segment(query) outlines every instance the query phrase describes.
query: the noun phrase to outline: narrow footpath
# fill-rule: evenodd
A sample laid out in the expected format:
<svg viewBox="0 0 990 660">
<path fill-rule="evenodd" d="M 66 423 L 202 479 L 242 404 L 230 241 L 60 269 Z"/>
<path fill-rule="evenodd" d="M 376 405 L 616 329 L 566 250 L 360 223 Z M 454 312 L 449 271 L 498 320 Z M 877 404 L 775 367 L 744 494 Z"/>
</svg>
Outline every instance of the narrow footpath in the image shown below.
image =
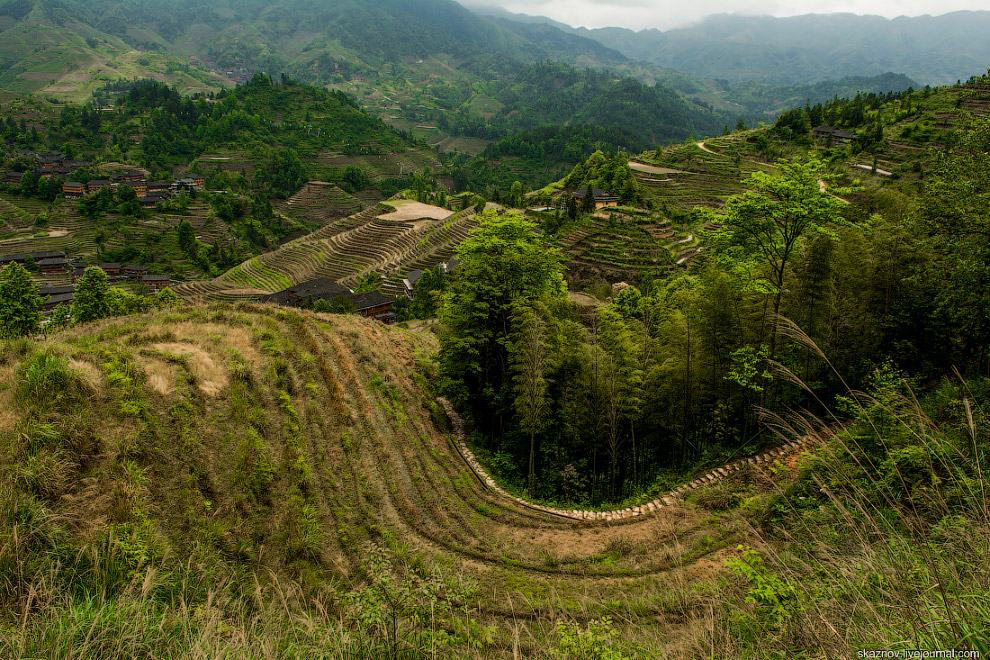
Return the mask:
<svg viewBox="0 0 990 660">
<path fill-rule="evenodd" d="M 808 448 L 810 441 L 793 442 L 753 458 L 739 459 L 716 469 L 643 505 L 608 511 L 565 510 L 536 504 L 509 493 L 500 487 L 492 477 L 485 471 L 467 445 L 466 424 L 446 398 L 438 398 L 452 424 L 455 443 L 462 457 L 481 482 L 490 490 L 520 506 L 555 516 L 585 521 L 614 521 L 648 515 L 664 507 L 673 506 L 692 490 L 717 483 L 748 465 L 755 466 L 773 462 L 785 456 Z"/>
</svg>

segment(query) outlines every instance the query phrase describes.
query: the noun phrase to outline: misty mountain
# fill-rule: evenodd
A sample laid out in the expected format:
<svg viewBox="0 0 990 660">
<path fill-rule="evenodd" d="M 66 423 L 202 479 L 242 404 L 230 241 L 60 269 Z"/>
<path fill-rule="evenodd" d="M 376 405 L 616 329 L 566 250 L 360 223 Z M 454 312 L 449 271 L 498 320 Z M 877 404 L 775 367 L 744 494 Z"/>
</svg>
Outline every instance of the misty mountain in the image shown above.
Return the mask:
<svg viewBox="0 0 990 660">
<path fill-rule="evenodd" d="M 496 10 L 483 10 L 502 19 L 511 19 L 526 25 L 545 24 L 582 36 L 593 38 L 628 57 L 679 70 L 697 77 L 726 80 L 730 82 L 751 81 L 779 84 L 806 84 L 828 79 L 876 75 L 897 71 L 922 84 L 947 84 L 985 72 L 990 61 L 990 11 L 961 11 L 940 16 L 902 17 L 894 19 L 850 14 L 812 15 L 785 18 L 715 15 L 696 25 L 667 31 L 614 28 L 590 29 L 572 28 L 548 19 L 515 15 Z"/>
</svg>

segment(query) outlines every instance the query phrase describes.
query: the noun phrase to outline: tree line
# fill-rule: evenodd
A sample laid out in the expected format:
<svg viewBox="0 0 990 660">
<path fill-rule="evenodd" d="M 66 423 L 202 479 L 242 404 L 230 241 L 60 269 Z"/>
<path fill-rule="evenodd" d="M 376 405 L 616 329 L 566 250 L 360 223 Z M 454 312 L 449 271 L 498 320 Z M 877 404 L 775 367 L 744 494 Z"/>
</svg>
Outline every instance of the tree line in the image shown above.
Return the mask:
<svg viewBox="0 0 990 660">
<path fill-rule="evenodd" d="M 779 163 L 775 174 L 755 173 L 747 182 L 748 192 L 730 202 L 720 216 L 708 211 L 707 256 L 689 269 L 618 291 L 598 308 L 579 316 L 567 301 L 563 258 L 550 237 L 534 233 L 532 224 L 519 215 L 483 215 L 480 229 L 458 250 L 462 263 L 440 296 L 442 389 L 461 406 L 474 424 L 474 442 L 505 482 L 546 500 L 598 504 L 617 501 L 657 486 L 672 474 L 700 464 L 716 464 L 769 443 L 760 415 L 803 408 L 817 415 L 841 402 L 840 396 L 895 370 L 930 384 L 956 370 L 969 375 L 988 376 L 990 336 L 990 204 L 990 121 L 974 127 L 956 151 L 942 154 L 920 199 L 887 188 L 866 194 L 813 158 Z M 863 196 L 866 203 L 846 204 L 841 198 Z"/>
</svg>

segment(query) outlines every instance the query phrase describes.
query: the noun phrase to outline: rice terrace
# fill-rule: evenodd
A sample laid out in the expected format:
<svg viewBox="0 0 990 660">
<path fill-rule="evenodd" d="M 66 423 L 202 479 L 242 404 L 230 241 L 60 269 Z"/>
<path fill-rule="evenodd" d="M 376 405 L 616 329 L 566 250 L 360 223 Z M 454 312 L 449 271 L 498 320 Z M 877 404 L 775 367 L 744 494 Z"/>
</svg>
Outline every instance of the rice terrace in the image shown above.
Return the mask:
<svg viewBox="0 0 990 660">
<path fill-rule="evenodd" d="M 990 13 L 979 6 L 896 8 L 819 2 L 813 15 L 761 16 L 738 2 L 661 7 L 622 0 L 543 2 L 533 17 L 508 0 L 0 0 L 0 660 L 819 660 L 860 657 L 990 657 L 990 511 L 984 471 L 990 452 Z"/>
</svg>

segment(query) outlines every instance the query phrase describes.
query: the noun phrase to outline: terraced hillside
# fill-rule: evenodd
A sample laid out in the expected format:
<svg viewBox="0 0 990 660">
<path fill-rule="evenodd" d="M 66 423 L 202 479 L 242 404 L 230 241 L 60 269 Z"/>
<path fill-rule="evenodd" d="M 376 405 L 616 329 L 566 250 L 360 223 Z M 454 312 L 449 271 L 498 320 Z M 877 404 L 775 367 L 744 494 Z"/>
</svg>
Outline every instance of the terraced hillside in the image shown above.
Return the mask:
<svg viewBox="0 0 990 660">
<path fill-rule="evenodd" d="M 661 272 L 670 270 L 674 266 L 673 250 L 678 240 L 669 220 L 658 220 L 647 213 L 637 213 L 630 211 L 607 212 L 603 211 L 587 219 L 584 223 L 561 236 L 560 241 L 568 257 L 568 278 L 581 279 L 593 275 L 612 281 L 636 279 L 646 271 Z"/>
<path fill-rule="evenodd" d="M 343 217 L 360 211 L 364 206 L 364 202 L 350 195 L 332 183 L 311 181 L 306 184 L 294 195 L 287 200 L 276 202 L 275 207 L 282 214 L 302 221 L 310 225 L 323 226 L 333 219 Z"/>
<path fill-rule="evenodd" d="M 248 260 L 214 280 L 188 283 L 176 288 L 176 292 L 185 299 L 198 301 L 252 299 L 264 292 L 269 293 L 284 289 L 296 283 L 317 278 L 332 279 L 352 288 L 363 278 L 372 272 L 379 273 L 386 281 L 385 292 L 396 294 L 400 289 L 401 277 L 409 270 L 449 259 L 457 245 L 464 240 L 475 223 L 473 209 L 455 213 L 436 207 L 438 219 L 410 214 L 406 220 L 382 219 L 382 210 L 372 207 L 353 215 L 335 220 L 309 235 L 285 244 L 276 250 Z"/>
<path fill-rule="evenodd" d="M 709 610 L 699 583 L 717 573 L 744 531 L 676 498 L 688 491 L 674 492 L 665 506 L 644 506 L 633 515 L 571 517 L 528 506 L 493 489 L 465 462 L 442 409 L 424 387 L 432 375 L 423 359 L 437 349 L 432 338 L 350 316 L 331 316 L 246 305 L 219 305 L 90 324 L 4 355 L 0 368 L 3 383 L 23 383 L 41 367 L 60 375 L 35 396 L 23 397 L 25 384 L 0 389 L 1 458 L 34 475 L 3 483 L 2 505 L 30 508 L 35 534 L 14 535 L 0 562 L 24 561 L 16 582 L 0 584 L 0 602 L 6 606 L 31 593 L 46 593 L 17 626 L 29 650 L 89 625 L 87 616 L 69 616 L 86 592 L 59 587 L 73 580 L 98 580 L 106 595 L 97 609 L 122 606 L 175 591 L 175 601 L 229 631 L 238 629 L 238 603 L 219 597 L 224 580 L 237 580 L 258 605 L 272 597 L 282 609 L 285 584 L 294 584 L 284 605 L 292 617 L 321 617 L 309 600 L 329 591 L 344 599 L 371 580 L 376 547 L 415 562 L 422 576 L 434 571 L 470 587 L 449 594 L 440 587 L 438 611 L 453 597 L 471 624 L 468 644 L 450 621 L 453 644 L 442 657 L 535 658 L 548 647 L 558 620 L 612 617 L 623 645 L 643 657 L 661 657 L 665 648 L 674 653 Z M 732 479 L 766 483 L 771 459 L 732 469 Z M 188 560 L 212 578 L 209 594 L 181 578 Z M 35 555 L 48 534 L 58 535 L 61 555 Z M 103 563 L 81 571 L 98 543 Z M 224 645 L 249 644 L 250 637 L 221 635 Z M 118 634 L 108 628 L 96 639 L 110 645 Z M 132 592 L 122 588 L 132 578 L 145 587 Z M 151 626 L 151 638 L 174 639 Z"/>
<path fill-rule="evenodd" d="M 98 220 L 81 217 L 76 201 L 59 199 L 50 205 L 36 199 L 0 194 L 0 218 L 5 224 L 0 230 L 0 253 L 7 253 L 60 250 L 83 263 L 93 264 L 99 261 L 99 249 L 112 250 L 135 249 L 135 260 L 142 255 L 156 271 L 167 272 L 179 280 L 199 278 L 203 275 L 201 266 L 187 257 L 179 246 L 177 228 L 182 221 L 189 221 L 199 240 L 208 245 L 229 246 L 240 241 L 229 224 L 212 216 L 210 206 L 202 201 L 192 201 L 181 215 L 148 212 L 143 219 L 126 218 L 113 212 Z M 36 224 L 36 217 L 48 214 L 48 222 L 41 226 Z"/>
</svg>

